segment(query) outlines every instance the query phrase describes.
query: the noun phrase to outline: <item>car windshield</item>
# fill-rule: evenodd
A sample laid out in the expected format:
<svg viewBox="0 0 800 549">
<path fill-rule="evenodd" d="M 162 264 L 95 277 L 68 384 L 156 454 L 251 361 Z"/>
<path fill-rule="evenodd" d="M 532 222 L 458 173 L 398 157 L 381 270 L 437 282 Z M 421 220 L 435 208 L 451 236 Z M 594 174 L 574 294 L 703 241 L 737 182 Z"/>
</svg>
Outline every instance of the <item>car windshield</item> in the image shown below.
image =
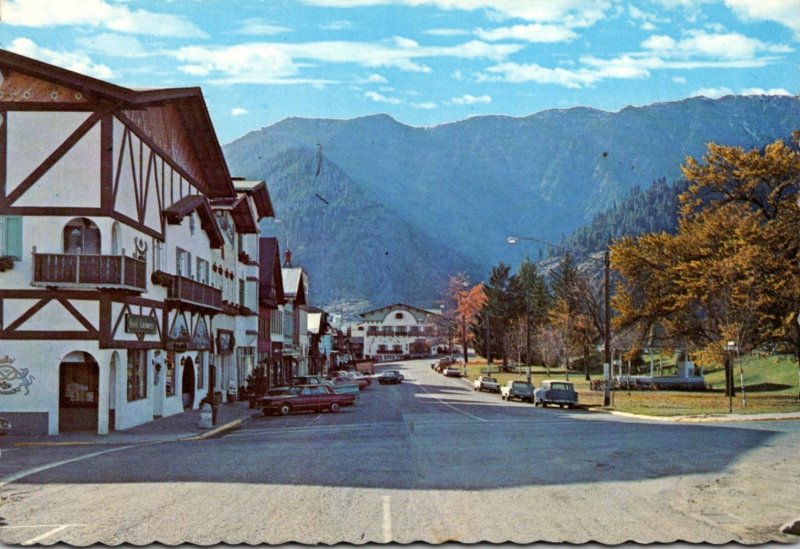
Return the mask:
<svg viewBox="0 0 800 549">
<path fill-rule="evenodd" d="M 515 381 L 513 383 L 513 387 L 518 388 L 526 388 L 526 389 L 530 387 L 528 383 L 527 382 Z"/>
<path fill-rule="evenodd" d="M 496 383 L 496 379 L 495 378 L 487 377 L 483 379 L 485 380 L 483 381 L 494 383 Z"/>
<path fill-rule="evenodd" d="M 572 384 L 564 383 L 555 383 L 551 384 L 551 389 L 558 390 L 562 390 L 569 391 L 573 390 L 573 388 Z"/>
</svg>

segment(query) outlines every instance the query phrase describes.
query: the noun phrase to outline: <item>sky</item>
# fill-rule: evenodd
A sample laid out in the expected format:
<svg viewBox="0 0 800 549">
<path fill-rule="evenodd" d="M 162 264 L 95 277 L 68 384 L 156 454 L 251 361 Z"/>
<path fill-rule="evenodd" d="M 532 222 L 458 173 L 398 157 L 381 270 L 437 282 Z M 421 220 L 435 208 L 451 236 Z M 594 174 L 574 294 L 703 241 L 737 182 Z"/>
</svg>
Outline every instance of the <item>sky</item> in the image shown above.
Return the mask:
<svg viewBox="0 0 800 549">
<path fill-rule="evenodd" d="M 438 125 L 480 115 L 526 116 L 540 111 L 584 106 L 610 111 L 701 95 L 713 98 L 731 94 L 799 95 L 800 87 L 800 0 L 157 0 L 0 0 L 0 48 L 130 88 L 201 87 L 221 144 L 289 117 L 346 119 L 385 112 L 404 124 L 420 127 Z"/>
</svg>

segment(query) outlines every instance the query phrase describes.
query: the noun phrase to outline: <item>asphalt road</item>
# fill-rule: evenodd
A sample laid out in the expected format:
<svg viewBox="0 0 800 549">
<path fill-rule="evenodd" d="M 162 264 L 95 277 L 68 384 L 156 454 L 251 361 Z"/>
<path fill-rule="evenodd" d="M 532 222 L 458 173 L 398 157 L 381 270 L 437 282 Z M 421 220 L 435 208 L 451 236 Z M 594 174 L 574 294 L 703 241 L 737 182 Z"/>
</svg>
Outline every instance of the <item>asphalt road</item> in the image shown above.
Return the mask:
<svg viewBox="0 0 800 549">
<path fill-rule="evenodd" d="M 757 543 L 798 540 L 778 532 L 781 525 L 800 516 L 800 421 L 729 424 L 681 424 L 623 419 L 582 410 L 538 409 L 527 403 L 503 402 L 497 394 L 475 393 L 467 382 L 435 373 L 428 360 L 399 363 L 407 379 L 402 385 L 375 385 L 363 390 L 357 406 L 340 412 L 259 418 L 221 438 L 202 441 L 102 447 L 18 448 L 0 458 L 0 476 L 4 459 L 41 470 L 0 486 L 0 542 L 17 544 L 66 542 L 75 545 L 133 543 L 252 543 L 481 542 L 664 542 Z M 48 462 L 69 461 L 48 469 Z"/>
</svg>

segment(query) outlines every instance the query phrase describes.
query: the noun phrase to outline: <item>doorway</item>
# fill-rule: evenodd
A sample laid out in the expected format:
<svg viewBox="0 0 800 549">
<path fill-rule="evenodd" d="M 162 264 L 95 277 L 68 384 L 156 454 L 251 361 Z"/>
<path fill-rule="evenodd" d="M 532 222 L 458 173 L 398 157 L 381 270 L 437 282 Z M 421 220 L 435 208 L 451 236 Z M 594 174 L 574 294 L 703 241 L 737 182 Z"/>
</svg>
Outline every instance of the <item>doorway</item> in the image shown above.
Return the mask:
<svg viewBox="0 0 800 549">
<path fill-rule="evenodd" d="M 182 383 L 182 400 L 184 410 L 191 409 L 193 408 L 195 393 L 195 380 L 194 363 L 190 355 L 186 355 L 183 360 Z"/>
<path fill-rule="evenodd" d="M 78 351 L 68 354 L 62 361 L 59 368 L 59 432 L 92 431 L 97 433 L 98 425 L 98 410 L 99 366 L 95 359 L 89 353 Z"/>
</svg>

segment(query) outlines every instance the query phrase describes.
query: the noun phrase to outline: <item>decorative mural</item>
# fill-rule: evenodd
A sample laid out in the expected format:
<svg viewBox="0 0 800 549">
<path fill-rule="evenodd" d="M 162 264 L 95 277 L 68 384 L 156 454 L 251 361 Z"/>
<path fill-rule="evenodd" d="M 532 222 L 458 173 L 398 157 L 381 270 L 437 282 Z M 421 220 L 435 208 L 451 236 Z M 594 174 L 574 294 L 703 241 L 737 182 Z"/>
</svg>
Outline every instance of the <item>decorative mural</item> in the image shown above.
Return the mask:
<svg viewBox="0 0 800 549">
<path fill-rule="evenodd" d="M 26 395 L 31 394 L 29 389 L 35 378 L 29 372 L 28 368 L 18 368 L 14 366 L 15 359 L 7 355 L 0 358 L 0 395 L 8 395 L 17 393 L 24 389 Z"/>
</svg>

